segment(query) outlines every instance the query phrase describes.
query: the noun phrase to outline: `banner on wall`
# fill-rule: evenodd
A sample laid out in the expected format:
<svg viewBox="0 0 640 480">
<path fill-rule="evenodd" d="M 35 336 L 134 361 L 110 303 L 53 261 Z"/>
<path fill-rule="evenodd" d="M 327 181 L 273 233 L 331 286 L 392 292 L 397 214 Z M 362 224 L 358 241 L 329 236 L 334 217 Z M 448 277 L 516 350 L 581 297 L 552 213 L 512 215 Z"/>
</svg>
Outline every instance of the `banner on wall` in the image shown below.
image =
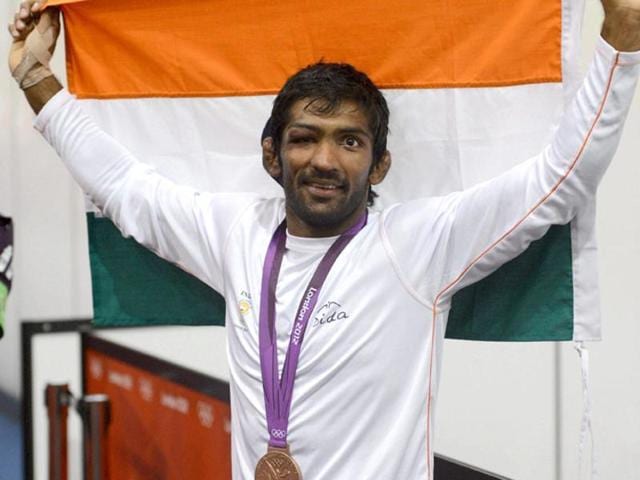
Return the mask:
<svg viewBox="0 0 640 480">
<path fill-rule="evenodd" d="M 399 201 L 462 190 L 496 175 L 538 153 L 549 140 L 576 82 L 575 63 L 583 4 L 579 1 L 505 1 L 489 10 L 483 2 L 394 0 L 386 2 L 323 0 L 305 2 L 303 8 L 293 0 L 274 2 L 225 0 L 192 4 L 167 0 L 92 0 L 64 3 L 67 75 L 70 90 L 79 97 L 98 124 L 140 158 L 173 180 L 211 191 L 256 191 L 269 196 L 283 194 L 261 168 L 260 136 L 275 94 L 290 74 L 317 60 L 348 62 L 368 73 L 386 95 L 391 111 L 389 147 L 395 161 L 390 174 L 379 189 L 378 209 Z M 593 228 L 594 205 L 586 205 L 572 224 L 554 227 L 522 255 L 487 278 L 454 296 L 446 337 L 482 340 L 594 340 L 600 336 Z M 96 325 L 224 324 L 224 300 L 205 285 L 122 236 L 108 220 L 88 212 L 95 320 Z"/>
<path fill-rule="evenodd" d="M 13 226 L 11 218 L 0 215 L 0 339 L 4 334 L 4 326 L 6 302 L 11 288 L 13 273 L 12 267 L 13 247 Z"/>
<path fill-rule="evenodd" d="M 228 384 L 208 376 L 96 337 L 84 335 L 82 339 L 83 378 L 84 394 L 104 394 L 109 397 L 110 405 L 109 440 L 106 446 L 110 479 L 195 479 L 228 480 L 231 476 L 231 454 L 229 389 Z"/>
</svg>

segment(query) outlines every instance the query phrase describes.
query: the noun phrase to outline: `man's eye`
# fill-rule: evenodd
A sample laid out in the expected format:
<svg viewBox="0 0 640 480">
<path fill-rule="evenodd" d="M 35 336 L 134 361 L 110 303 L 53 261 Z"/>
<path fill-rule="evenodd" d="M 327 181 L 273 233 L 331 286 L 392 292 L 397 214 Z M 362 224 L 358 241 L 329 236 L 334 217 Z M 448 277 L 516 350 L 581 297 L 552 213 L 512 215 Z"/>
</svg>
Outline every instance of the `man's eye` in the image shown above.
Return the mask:
<svg viewBox="0 0 640 480">
<path fill-rule="evenodd" d="M 309 143 L 312 141 L 312 137 L 308 136 L 297 136 L 295 137 L 291 137 L 289 141 L 290 141 L 290 143 L 298 144 L 302 144 Z"/>
<path fill-rule="evenodd" d="M 361 145 L 361 143 L 358 138 L 351 136 L 349 136 L 344 139 L 344 144 L 348 147 L 357 147 Z"/>
</svg>

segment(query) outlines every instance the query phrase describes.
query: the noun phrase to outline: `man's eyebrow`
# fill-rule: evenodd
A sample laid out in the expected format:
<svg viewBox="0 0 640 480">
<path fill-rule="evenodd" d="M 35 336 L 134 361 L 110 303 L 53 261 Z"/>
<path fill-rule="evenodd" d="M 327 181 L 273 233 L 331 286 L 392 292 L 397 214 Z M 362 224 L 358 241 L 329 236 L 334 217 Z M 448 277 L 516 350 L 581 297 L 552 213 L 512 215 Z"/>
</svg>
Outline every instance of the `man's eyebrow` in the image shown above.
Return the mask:
<svg viewBox="0 0 640 480">
<path fill-rule="evenodd" d="M 321 129 L 320 128 L 314 125 L 301 122 L 294 122 L 294 123 L 287 125 L 286 130 L 288 130 L 293 128 L 310 129 L 308 130 L 318 131 Z"/>
<path fill-rule="evenodd" d="M 373 135 L 367 130 L 357 127 L 351 127 L 347 128 L 338 129 L 339 134 L 358 134 L 363 135 L 368 138 L 373 138 Z"/>
<path fill-rule="evenodd" d="M 358 127 L 345 127 L 343 128 L 337 128 L 336 130 L 338 134 L 356 134 L 363 135 L 368 138 L 373 138 L 373 136 L 368 130 Z M 294 122 L 286 127 L 286 130 L 289 130 L 293 128 L 298 128 L 311 130 L 315 132 L 319 131 L 322 129 L 315 125 L 302 122 Z"/>
</svg>

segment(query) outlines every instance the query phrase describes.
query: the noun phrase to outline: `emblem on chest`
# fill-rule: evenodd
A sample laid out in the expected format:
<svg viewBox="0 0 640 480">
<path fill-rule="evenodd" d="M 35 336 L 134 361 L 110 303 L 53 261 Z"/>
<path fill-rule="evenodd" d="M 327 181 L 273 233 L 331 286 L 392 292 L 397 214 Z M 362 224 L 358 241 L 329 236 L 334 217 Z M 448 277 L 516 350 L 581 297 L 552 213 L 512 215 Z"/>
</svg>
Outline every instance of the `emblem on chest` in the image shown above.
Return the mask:
<svg viewBox="0 0 640 480">
<path fill-rule="evenodd" d="M 238 307 L 240 314 L 244 316 L 250 312 L 252 308 L 252 304 L 251 297 L 250 293 L 244 290 L 242 290 L 239 295 Z"/>
<path fill-rule="evenodd" d="M 240 314 L 234 322 L 234 326 L 238 327 L 246 332 L 248 330 L 246 317 L 247 317 L 252 313 L 253 307 L 251 295 L 247 290 L 241 290 L 238 295 L 236 302 L 237 310 Z"/>
</svg>

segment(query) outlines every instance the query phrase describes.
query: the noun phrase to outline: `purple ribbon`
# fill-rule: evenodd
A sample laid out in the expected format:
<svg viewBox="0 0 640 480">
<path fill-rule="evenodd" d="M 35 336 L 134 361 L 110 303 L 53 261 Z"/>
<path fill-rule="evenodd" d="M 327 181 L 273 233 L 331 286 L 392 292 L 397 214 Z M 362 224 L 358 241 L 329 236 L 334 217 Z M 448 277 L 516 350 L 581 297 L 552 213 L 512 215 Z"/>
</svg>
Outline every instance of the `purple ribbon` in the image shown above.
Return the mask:
<svg viewBox="0 0 640 480">
<path fill-rule="evenodd" d="M 277 346 L 277 336 L 275 330 L 275 306 L 277 282 L 285 250 L 286 240 L 286 220 L 281 223 L 274 233 L 268 248 L 263 268 L 259 323 L 259 339 L 260 359 L 268 429 L 270 438 L 269 445 L 275 447 L 286 448 L 289 416 L 294 383 L 300 351 L 308 321 L 315 307 L 322 286 L 339 255 L 353 238 L 366 225 L 367 217 L 366 213 L 334 242 L 323 257 L 306 288 L 297 310 L 283 367 L 282 378 L 278 377 Z"/>
</svg>

